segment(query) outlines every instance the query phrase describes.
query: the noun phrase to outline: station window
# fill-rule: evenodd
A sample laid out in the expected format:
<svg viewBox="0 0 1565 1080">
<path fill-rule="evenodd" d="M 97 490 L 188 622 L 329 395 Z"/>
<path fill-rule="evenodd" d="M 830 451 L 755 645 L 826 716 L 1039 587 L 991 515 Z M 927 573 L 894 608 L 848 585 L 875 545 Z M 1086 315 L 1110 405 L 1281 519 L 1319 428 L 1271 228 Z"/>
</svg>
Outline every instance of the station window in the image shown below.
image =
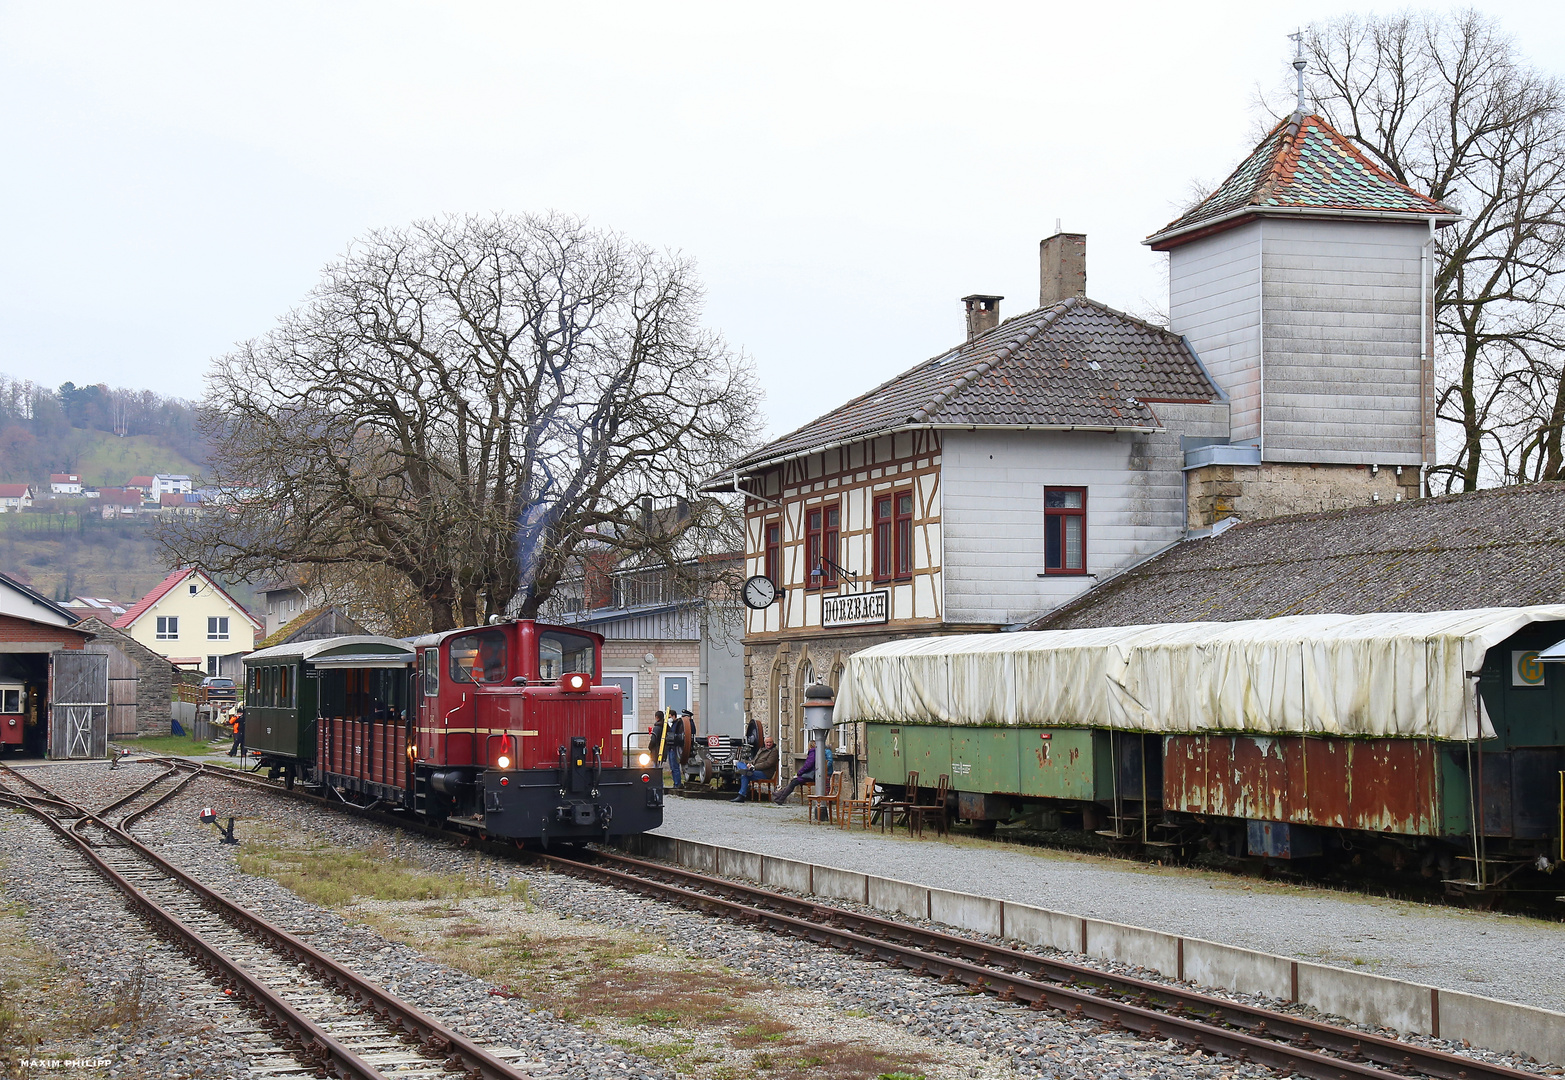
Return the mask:
<svg viewBox="0 0 1565 1080">
<path fill-rule="evenodd" d="M 156 618 L 156 639 L 161 640 L 168 640 L 177 639 L 179 634 L 178 624 L 180 619 L 176 616 L 161 616 Z"/>
<path fill-rule="evenodd" d="M 910 491 L 895 493 L 896 575 L 897 579 L 906 579 L 911 577 L 913 565 L 913 497 Z"/>
<path fill-rule="evenodd" d="M 230 633 L 230 617 L 208 617 L 207 636 L 208 640 L 228 640 Z"/>
<path fill-rule="evenodd" d="M 1051 574 L 1086 574 L 1085 488 L 1045 488 L 1045 519 L 1044 523 L 1045 571 Z"/>
<path fill-rule="evenodd" d="M 782 588 L 781 571 L 780 542 L 781 522 L 774 520 L 764 523 L 765 551 L 765 576 L 772 581 L 775 589 Z"/>
<path fill-rule="evenodd" d="M 818 508 L 806 512 L 805 577 L 806 588 L 817 588 L 821 585 L 820 570 L 820 558 L 822 550 L 822 510 Z"/>
<path fill-rule="evenodd" d="M 824 521 L 822 543 L 822 552 L 825 564 L 820 567 L 825 587 L 835 587 L 838 583 L 837 565 L 840 561 L 841 552 L 840 541 L 840 504 L 831 504 L 824 508 Z"/>
</svg>

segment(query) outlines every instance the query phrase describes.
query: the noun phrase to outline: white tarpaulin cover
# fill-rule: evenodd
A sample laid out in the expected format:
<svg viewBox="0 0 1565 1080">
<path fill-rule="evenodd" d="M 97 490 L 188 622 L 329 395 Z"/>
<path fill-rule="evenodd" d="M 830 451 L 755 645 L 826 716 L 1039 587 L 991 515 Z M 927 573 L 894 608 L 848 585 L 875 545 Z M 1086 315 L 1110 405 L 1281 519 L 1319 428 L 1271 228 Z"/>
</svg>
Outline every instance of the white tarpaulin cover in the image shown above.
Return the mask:
<svg viewBox="0 0 1565 1080">
<path fill-rule="evenodd" d="M 1187 623 L 907 639 L 872 647 L 850 656 L 836 698 L 834 722 L 865 721 L 991 725 L 1085 726 L 1147 732 L 1241 732 L 1471 740 L 1479 722 L 1485 738 L 1495 734 L 1468 673 L 1479 670 L 1488 649 L 1534 622 L 1565 621 L 1565 604 L 1423 613 L 1288 616 L 1265 620 Z"/>
</svg>

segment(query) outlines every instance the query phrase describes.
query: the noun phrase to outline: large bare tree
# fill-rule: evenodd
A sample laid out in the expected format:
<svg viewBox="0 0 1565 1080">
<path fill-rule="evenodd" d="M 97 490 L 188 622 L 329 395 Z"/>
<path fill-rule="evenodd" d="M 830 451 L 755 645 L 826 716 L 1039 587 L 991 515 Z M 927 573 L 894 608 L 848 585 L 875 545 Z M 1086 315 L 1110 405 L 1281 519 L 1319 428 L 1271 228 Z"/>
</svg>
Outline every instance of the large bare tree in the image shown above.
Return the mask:
<svg viewBox="0 0 1565 1080">
<path fill-rule="evenodd" d="M 642 503 L 688 500 L 704 521 L 727 511 L 693 488 L 753 442 L 757 393 L 749 364 L 699 323 L 702 292 L 691 264 L 566 216 L 449 217 L 371 233 L 332 266 L 301 308 L 216 363 L 204 407 L 205 432 L 215 449 L 209 477 L 231 496 L 232 513 L 182 518 L 166 534 L 173 555 L 218 573 L 246 579 L 279 567 L 380 568 L 401 576 L 427 609 L 430 628 L 444 629 L 511 612 L 530 617 L 555 586 L 583 540 L 609 537 L 622 552 L 677 559 L 677 531 L 648 526 Z"/>
<path fill-rule="evenodd" d="M 1512 43 L 1491 19 L 1469 10 L 1453 16 L 1411 15 L 1341 19 L 1310 32 L 1311 90 L 1321 115 L 1399 180 L 1455 208 L 1463 219 L 1438 233 L 1434 296 L 1437 326 L 1438 416 L 1446 425 L 1449 458 L 1434 469 L 1436 486 L 1469 491 L 1483 483 L 1565 477 L 1565 383 L 1561 370 L 1565 328 L 1565 94 L 1558 79 L 1533 71 L 1519 59 Z"/>
</svg>

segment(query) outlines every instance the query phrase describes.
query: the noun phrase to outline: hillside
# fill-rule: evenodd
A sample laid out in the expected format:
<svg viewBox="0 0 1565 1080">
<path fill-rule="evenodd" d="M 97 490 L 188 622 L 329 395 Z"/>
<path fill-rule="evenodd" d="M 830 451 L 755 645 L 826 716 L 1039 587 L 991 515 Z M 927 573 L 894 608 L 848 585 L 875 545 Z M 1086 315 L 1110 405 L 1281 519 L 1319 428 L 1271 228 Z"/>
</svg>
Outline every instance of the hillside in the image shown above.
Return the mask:
<svg viewBox="0 0 1565 1080">
<path fill-rule="evenodd" d="M 199 478 L 201 467 L 176 450 L 166 446 L 158 436 L 148 435 L 119 437 L 107 432 L 74 428 L 68 438 L 67 465 L 60 470 L 78 473 L 84 485 L 93 487 L 122 486 L 134 476 L 162 473 L 179 473 Z M 47 484 L 47 474 L 36 475 L 7 456 L 0 459 L 0 482 L 30 482 L 41 485 Z"/>
<path fill-rule="evenodd" d="M 63 600 L 82 594 L 122 601 L 138 599 L 162 580 L 169 572 L 156 543 L 157 520 L 150 516 L 106 521 L 93 514 L 0 513 L 0 570 L 52 599 Z M 223 582 L 236 599 L 256 614 L 259 610 L 253 590 L 243 585 L 235 587 Z"/>
</svg>

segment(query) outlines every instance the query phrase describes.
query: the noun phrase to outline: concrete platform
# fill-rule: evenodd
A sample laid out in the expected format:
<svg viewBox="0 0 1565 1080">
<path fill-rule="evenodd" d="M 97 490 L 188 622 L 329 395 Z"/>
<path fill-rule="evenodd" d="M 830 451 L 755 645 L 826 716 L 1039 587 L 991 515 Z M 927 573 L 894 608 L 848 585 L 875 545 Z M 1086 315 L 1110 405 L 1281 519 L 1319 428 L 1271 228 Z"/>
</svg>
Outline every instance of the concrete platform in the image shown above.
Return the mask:
<svg viewBox="0 0 1565 1080">
<path fill-rule="evenodd" d="M 1242 879 L 1225 874 L 1156 866 L 965 838 L 940 839 L 928 833 L 922 840 L 809 823 L 801 807 L 669 799 L 659 834 L 920 884 L 927 887 L 996 898 L 1335 967 L 1565 1011 L 1565 924 Z"/>
</svg>

